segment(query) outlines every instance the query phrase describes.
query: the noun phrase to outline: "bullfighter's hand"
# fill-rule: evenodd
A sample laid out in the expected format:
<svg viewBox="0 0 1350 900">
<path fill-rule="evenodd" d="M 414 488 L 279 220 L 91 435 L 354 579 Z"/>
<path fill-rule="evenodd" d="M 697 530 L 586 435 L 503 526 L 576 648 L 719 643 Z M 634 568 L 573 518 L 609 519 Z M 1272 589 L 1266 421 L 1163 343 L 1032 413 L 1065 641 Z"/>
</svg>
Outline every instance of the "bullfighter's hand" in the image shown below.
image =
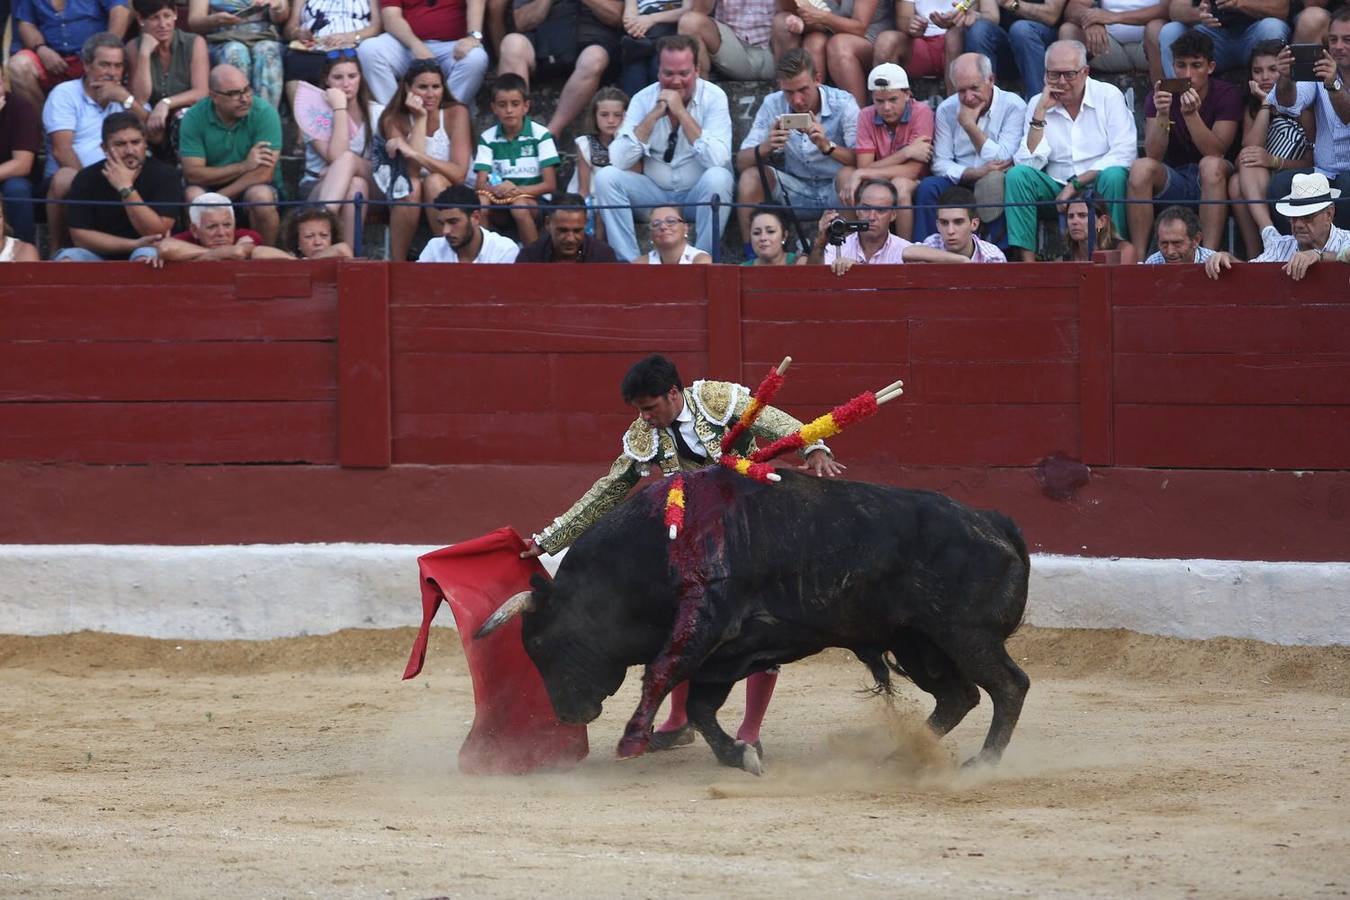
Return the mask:
<svg viewBox="0 0 1350 900">
<path fill-rule="evenodd" d="M 1222 270 L 1230 269 L 1232 264 L 1232 259 L 1231 255 L 1225 252 L 1217 252 L 1207 259 L 1204 265 L 1206 274 L 1211 280 L 1217 280 Z"/>
<path fill-rule="evenodd" d="M 526 549 L 519 554 L 520 559 L 532 559 L 543 555 L 545 551 L 535 543 L 533 539 L 527 540 Z"/>
<path fill-rule="evenodd" d="M 836 462 L 830 454 L 823 450 L 816 450 L 808 454 L 803 465 L 798 468 L 812 472 L 818 477 L 836 477 L 845 470 L 846 466 Z"/>
</svg>

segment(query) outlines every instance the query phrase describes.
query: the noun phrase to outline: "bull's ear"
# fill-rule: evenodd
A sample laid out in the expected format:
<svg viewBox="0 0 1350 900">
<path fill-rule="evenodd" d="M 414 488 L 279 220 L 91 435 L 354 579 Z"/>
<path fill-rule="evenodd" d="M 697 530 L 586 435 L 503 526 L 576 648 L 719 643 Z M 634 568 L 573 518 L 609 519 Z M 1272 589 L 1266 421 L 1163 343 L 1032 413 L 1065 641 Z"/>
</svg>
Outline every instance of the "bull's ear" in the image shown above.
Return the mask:
<svg viewBox="0 0 1350 900">
<path fill-rule="evenodd" d="M 540 574 L 536 574 L 531 577 L 530 583 L 534 599 L 534 607 L 536 610 L 542 608 L 550 599 L 553 586 L 553 582 L 545 576 Z"/>
</svg>

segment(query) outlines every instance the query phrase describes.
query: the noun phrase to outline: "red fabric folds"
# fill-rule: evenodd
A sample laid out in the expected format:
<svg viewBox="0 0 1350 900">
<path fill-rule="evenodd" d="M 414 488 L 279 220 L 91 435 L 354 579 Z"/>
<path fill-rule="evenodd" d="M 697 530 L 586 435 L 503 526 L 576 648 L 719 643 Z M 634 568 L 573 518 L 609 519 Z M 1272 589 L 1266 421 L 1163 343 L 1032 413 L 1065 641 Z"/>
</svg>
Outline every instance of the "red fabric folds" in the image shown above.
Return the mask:
<svg viewBox="0 0 1350 900">
<path fill-rule="evenodd" d="M 521 560 L 518 555 L 527 545 L 513 529 L 504 527 L 478 538 L 423 555 L 418 559 L 424 617 L 403 677 L 412 679 L 422 670 L 431 623 L 443 598 L 448 602 L 454 616 L 472 679 L 475 708 L 474 723 L 459 752 L 459 770 L 469 774 L 523 774 L 544 768 L 565 769 L 575 765 L 588 754 L 587 728 L 558 723 L 540 675 L 523 649 L 520 619 L 512 620 L 481 641 L 472 637 L 485 620 L 511 595 L 529 589 L 530 576 L 545 573 L 538 560 Z"/>
</svg>

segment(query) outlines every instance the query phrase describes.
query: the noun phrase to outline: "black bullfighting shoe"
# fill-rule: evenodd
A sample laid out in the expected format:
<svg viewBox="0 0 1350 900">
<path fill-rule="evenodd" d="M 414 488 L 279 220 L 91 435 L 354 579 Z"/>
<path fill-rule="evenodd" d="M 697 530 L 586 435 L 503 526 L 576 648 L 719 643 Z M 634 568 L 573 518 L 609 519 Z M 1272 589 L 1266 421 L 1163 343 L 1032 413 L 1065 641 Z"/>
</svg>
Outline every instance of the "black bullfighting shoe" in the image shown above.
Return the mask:
<svg viewBox="0 0 1350 900">
<path fill-rule="evenodd" d="M 661 751 L 674 749 L 681 746 L 689 745 L 694 741 L 695 735 L 692 725 L 687 724 L 677 729 L 669 731 L 653 731 L 648 747 L 648 751 Z"/>
</svg>

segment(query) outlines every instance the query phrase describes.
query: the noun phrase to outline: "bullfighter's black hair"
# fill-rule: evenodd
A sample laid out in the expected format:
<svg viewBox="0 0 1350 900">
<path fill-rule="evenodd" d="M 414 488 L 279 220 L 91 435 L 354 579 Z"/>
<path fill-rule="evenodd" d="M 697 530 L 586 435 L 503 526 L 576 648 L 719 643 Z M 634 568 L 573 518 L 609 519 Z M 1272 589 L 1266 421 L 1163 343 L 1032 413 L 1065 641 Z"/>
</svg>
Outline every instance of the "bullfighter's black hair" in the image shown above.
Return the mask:
<svg viewBox="0 0 1350 900">
<path fill-rule="evenodd" d="M 628 404 L 641 397 L 661 397 L 668 393 L 672 388 L 682 390 L 684 385 L 676 367 L 670 360 L 659 354 L 652 354 L 632 366 L 622 381 L 621 391 L 624 402 Z"/>
</svg>

